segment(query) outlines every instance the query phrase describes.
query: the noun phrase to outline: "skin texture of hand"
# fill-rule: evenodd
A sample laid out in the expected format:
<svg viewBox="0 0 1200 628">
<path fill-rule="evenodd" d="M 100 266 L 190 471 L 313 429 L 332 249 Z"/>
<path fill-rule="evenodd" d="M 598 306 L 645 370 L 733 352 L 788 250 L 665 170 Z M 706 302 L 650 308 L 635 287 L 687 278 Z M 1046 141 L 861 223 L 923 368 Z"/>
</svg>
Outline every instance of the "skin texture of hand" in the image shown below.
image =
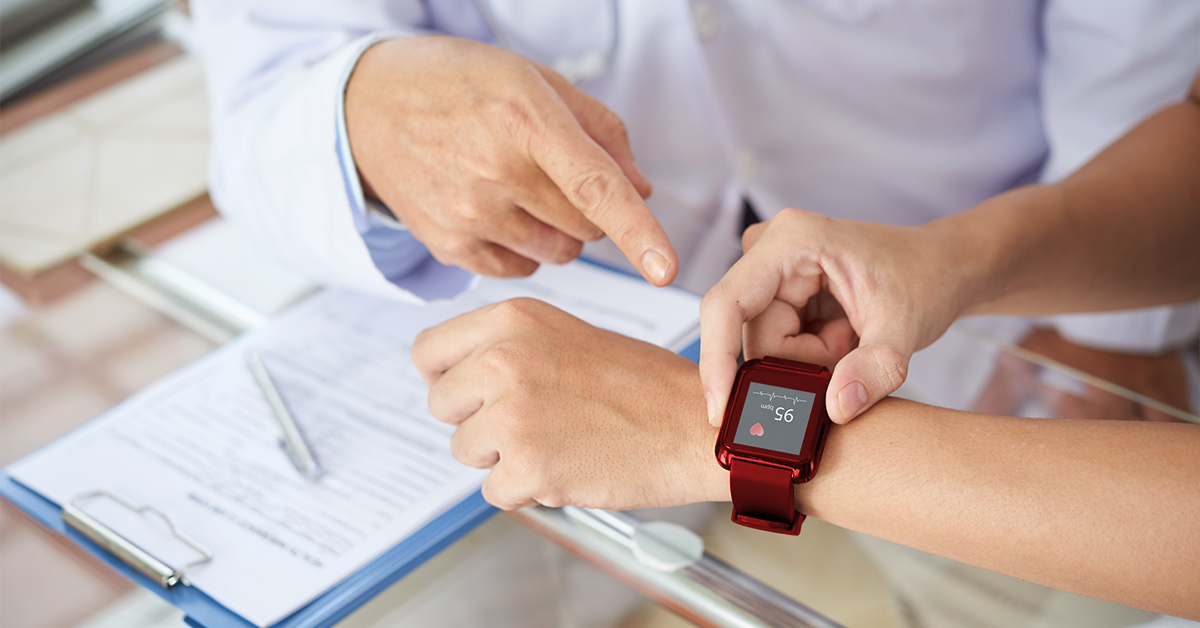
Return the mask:
<svg viewBox="0 0 1200 628">
<path fill-rule="evenodd" d="M 1053 329 L 1039 328 L 1026 335 L 1019 344 L 1023 348 L 1071 367 L 1124 387 L 1185 411 L 1190 409 L 1186 370 L 1179 352 L 1173 351 L 1161 355 L 1145 356 L 1104 351 L 1077 345 L 1065 339 Z M 1079 419 L 1178 421 L 1175 417 L 1099 388 L 1087 385 L 1082 395 L 1056 389 L 1040 381 L 1036 374 L 1036 365 L 1022 360 L 1002 361 L 974 409 L 983 413 L 1014 414 L 1024 399 L 1032 393 L 1054 410 L 1057 417 Z"/>
<path fill-rule="evenodd" d="M 714 449 L 717 431 L 698 419 L 704 411 L 696 365 L 670 351 L 592 326 L 541 301 L 516 299 L 478 309 L 423 332 L 413 344 L 413 359 L 430 388 L 429 407 L 436 419 L 458 426 L 452 440 L 452 453 L 462 463 L 491 470 L 482 488 L 486 501 L 506 510 L 537 504 L 558 507 L 566 504 L 609 509 L 665 506 L 729 499 L 728 475 L 715 460 Z"/>
<path fill-rule="evenodd" d="M 523 276 L 532 273 L 540 263 L 564 263 L 578 256 L 583 243 L 608 235 L 650 283 L 661 286 L 673 281 L 679 263 L 667 236 L 644 202 L 652 187 L 635 165 L 623 123 L 613 112 L 573 87 L 558 74 L 513 53 L 481 43 L 449 37 L 425 36 L 390 40 L 372 46 L 361 57 L 346 88 L 345 107 L 350 146 L 367 196 L 380 199 L 440 261 L 490 276 Z"/>
<path fill-rule="evenodd" d="M 947 264 L 931 258 L 931 235 L 925 229 L 830 219 L 817 214 L 791 209 L 779 213 L 772 221 L 749 228 L 742 238 L 746 254 L 704 298 L 701 309 L 702 337 L 700 367 L 711 424 L 720 424 L 737 368 L 737 358 L 744 345 L 747 359 L 770 354 L 825 365 L 834 369 L 826 404 L 829 415 L 836 423 L 845 423 L 904 383 L 911 354 L 942 335 L 961 309 L 964 264 Z"/>
</svg>

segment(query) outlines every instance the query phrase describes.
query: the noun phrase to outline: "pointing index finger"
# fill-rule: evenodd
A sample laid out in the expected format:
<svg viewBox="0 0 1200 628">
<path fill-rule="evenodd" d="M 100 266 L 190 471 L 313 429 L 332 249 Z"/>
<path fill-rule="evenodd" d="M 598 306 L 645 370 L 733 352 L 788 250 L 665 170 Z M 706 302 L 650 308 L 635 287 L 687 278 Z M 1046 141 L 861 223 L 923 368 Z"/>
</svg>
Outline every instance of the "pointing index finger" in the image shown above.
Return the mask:
<svg viewBox="0 0 1200 628">
<path fill-rule="evenodd" d="M 665 232 L 639 194 L 610 155 L 606 152 L 584 131 L 561 101 L 554 112 L 530 141 L 531 157 L 559 188 L 570 202 L 594 224 L 607 234 L 648 281 L 657 286 L 664 286 L 673 281 L 678 269 L 678 260 Z"/>
</svg>

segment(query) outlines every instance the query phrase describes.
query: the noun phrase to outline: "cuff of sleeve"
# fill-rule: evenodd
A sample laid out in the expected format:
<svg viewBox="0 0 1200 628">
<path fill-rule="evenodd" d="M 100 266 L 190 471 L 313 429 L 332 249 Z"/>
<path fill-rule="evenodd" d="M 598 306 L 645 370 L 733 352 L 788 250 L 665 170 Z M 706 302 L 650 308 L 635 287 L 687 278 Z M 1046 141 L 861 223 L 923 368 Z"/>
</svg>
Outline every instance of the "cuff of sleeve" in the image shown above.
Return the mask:
<svg viewBox="0 0 1200 628">
<path fill-rule="evenodd" d="M 335 284 L 390 298 L 421 302 L 455 295 L 471 285 L 471 275 L 459 269 L 439 266 L 430 257 L 417 264 L 409 274 L 418 274 L 412 288 L 394 283 L 378 268 L 356 224 L 337 149 L 337 109 L 347 67 L 373 42 L 387 35 L 372 35 L 349 41 L 317 63 L 288 74 L 229 117 L 214 135 L 210 188 L 221 211 L 253 233 L 262 248 L 318 282 Z M 406 232 L 391 231 L 399 236 L 412 237 Z"/>
<path fill-rule="evenodd" d="M 374 265 L 389 282 L 426 301 L 450 298 L 474 285 L 474 276 L 466 271 L 439 263 L 429 254 L 428 249 L 411 234 L 405 225 L 395 218 L 381 203 L 366 200 L 348 139 L 345 111 L 345 91 L 351 75 L 363 53 L 374 44 L 414 34 L 390 32 L 375 34 L 358 40 L 347 58 L 339 79 L 335 113 L 337 154 L 343 182 L 355 226 L 367 248 Z"/>
<path fill-rule="evenodd" d="M 348 133 L 345 112 L 345 93 L 348 82 L 361 56 L 372 46 L 381 42 L 411 36 L 411 33 L 391 32 L 373 34 L 356 41 L 350 53 L 345 60 L 345 65 L 338 80 L 335 112 L 337 139 L 337 152 L 343 180 L 358 231 L 364 234 L 374 227 L 385 227 L 401 230 L 407 230 L 400 222 L 393 219 L 390 223 L 380 220 L 381 208 L 372 207 L 376 203 L 366 201 L 354 158 L 349 146 Z"/>
<path fill-rule="evenodd" d="M 1050 319 L 1061 335 L 1066 339 L 1076 344 L 1109 351 L 1140 354 L 1158 354 L 1178 348 L 1194 339 L 1200 329 L 1200 301 L 1177 306 L 1163 307 L 1107 313 L 1061 315 Z"/>
</svg>

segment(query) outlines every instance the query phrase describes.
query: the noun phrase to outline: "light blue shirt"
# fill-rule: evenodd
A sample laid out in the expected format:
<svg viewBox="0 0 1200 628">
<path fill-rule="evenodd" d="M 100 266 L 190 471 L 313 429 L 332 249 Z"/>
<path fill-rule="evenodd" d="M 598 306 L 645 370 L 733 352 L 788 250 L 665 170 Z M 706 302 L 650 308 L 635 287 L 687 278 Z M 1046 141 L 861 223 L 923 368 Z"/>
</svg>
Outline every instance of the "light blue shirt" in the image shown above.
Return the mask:
<svg viewBox="0 0 1200 628">
<path fill-rule="evenodd" d="M 356 227 L 368 249 L 373 262 L 386 279 L 401 288 L 425 300 L 432 300 L 450 298 L 466 289 L 475 277 L 469 271 L 439 263 L 419 240 L 382 205 L 365 199 L 354 158 L 350 149 L 344 111 L 345 86 L 356 62 L 357 57 L 346 70 L 336 108 L 337 152 L 343 182 Z"/>
</svg>

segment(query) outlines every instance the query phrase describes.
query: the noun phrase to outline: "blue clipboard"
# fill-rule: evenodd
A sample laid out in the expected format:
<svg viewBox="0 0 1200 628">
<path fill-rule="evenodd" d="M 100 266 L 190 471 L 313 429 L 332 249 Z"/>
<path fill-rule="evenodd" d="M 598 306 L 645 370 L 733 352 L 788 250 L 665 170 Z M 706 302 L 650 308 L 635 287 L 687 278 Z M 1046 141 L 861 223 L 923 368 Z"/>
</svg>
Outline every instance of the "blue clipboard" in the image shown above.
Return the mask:
<svg viewBox="0 0 1200 628">
<path fill-rule="evenodd" d="M 271 628 L 324 628 L 332 626 L 443 549 L 499 511 L 485 502 L 480 492 L 476 492 L 299 610 L 277 623 Z M 0 495 L 51 530 L 66 537 L 132 581 L 153 592 L 185 613 L 187 623 L 198 628 L 257 628 L 253 624 L 218 603 L 195 587 L 181 585 L 166 589 L 63 523 L 60 507 L 17 482 L 6 473 L 0 471 Z"/>
<path fill-rule="evenodd" d="M 293 614 L 274 624 L 271 628 L 329 628 L 346 617 L 407 574 L 498 512 L 483 499 L 481 492 L 477 491 Z M 184 612 L 186 623 L 196 628 L 257 628 L 193 586 L 177 586 L 167 589 L 136 570 L 75 530 L 65 526 L 59 506 L 16 481 L 4 471 L 0 471 L 0 495 L 47 528 L 69 539 L 112 568 Z M 694 362 L 698 362 L 700 343 L 698 339 L 679 353 Z"/>
</svg>

